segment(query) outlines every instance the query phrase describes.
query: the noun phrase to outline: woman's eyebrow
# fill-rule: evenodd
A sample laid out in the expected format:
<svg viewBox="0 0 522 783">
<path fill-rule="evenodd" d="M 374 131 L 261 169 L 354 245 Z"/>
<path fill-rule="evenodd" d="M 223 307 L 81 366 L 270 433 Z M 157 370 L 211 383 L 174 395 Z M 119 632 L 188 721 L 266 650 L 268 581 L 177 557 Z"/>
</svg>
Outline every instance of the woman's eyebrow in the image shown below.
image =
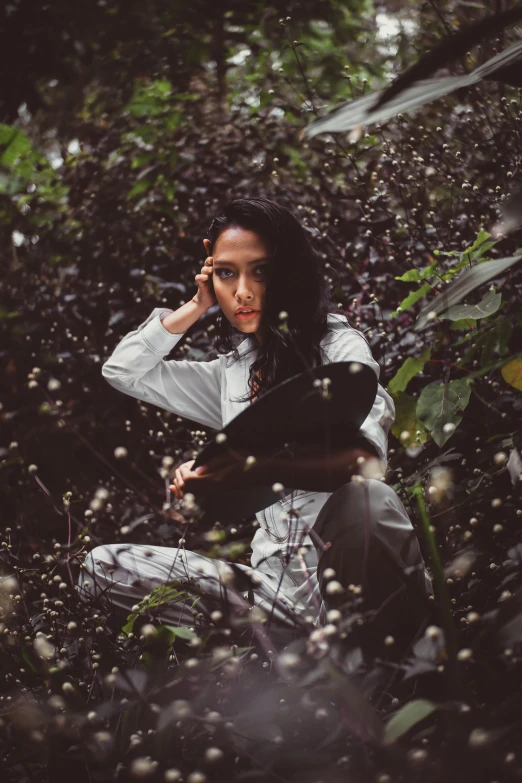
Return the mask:
<svg viewBox="0 0 522 783">
<path fill-rule="evenodd" d="M 214 260 L 214 266 L 221 264 L 235 265 L 235 262 L 227 260 L 221 259 L 223 260 Z M 248 265 L 258 263 L 265 261 L 269 261 L 271 259 L 268 257 L 265 257 L 257 259 L 247 262 Z"/>
</svg>

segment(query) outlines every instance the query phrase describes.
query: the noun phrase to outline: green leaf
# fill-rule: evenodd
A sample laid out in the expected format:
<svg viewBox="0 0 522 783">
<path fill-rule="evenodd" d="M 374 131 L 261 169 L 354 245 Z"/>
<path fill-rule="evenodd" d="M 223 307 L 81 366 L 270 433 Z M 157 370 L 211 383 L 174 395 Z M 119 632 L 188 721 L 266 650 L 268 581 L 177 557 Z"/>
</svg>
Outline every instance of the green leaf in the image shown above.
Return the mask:
<svg viewBox="0 0 522 783">
<path fill-rule="evenodd" d="M 407 296 L 400 304 L 401 310 L 406 310 L 417 302 L 431 290 L 432 290 L 432 286 L 428 283 L 425 283 L 418 289 Z M 396 310 L 391 316 L 395 316 L 399 313 Z"/>
<path fill-rule="evenodd" d="M 26 180 L 12 175 L 6 175 L 0 172 L 0 194 L 8 196 L 12 196 L 26 191 Z"/>
<path fill-rule="evenodd" d="M 476 325 L 476 321 L 471 318 L 467 318 L 461 319 L 456 320 L 451 324 L 450 329 L 455 331 L 462 330 L 468 330 L 473 329 Z"/>
<path fill-rule="evenodd" d="M 465 271 L 449 285 L 433 300 L 424 307 L 419 314 L 414 329 L 420 329 L 425 325 L 429 312 L 439 313 L 446 311 L 462 300 L 471 291 L 490 280 L 503 274 L 511 267 L 522 260 L 522 255 L 519 251 L 517 255 L 485 262 Z"/>
<path fill-rule="evenodd" d="M 31 153 L 32 149 L 30 141 L 27 135 L 18 129 L 5 125 L 0 125 L 0 145 L 5 148 L 1 151 L 0 158 L 0 165 L 10 168 L 15 167 L 21 157 Z"/>
<path fill-rule="evenodd" d="M 409 270 L 401 276 L 394 278 L 397 280 L 405 282 L 417 282 L 431 275 L 432 273 L 438 265 L 438 260 L 434 260 L 430 265 L 426 267 L 422 270 L 413 269 Z"/>
<path fill-rule="evenodd" d="M 439 447 L 443 446 L 451 436 L 454 430 L 445 433 L 444 428 L 445 424 L 453 424 L 456 428 L 462 419 L 462 414 L 469 401 L 471 390 L 469 378 L 452 380 L 448 383 L 432 383 L 425 387 L 420 394 L 417 406 L 417 416 L 424 424 Z"/>
<path fill-rule="evenodd" d="M 430 715 L 438 709 L 438 705 L 426 699 L 418 699 L 407 703 L 393 715 L 385 725 L 384 734 L 384 744 L 390 744 L 394 742 L 407 732 L 407 731 Z"/>
<path fill-rule="evenodd" d="M 127 199 L 129 200 L 135 196 L 139 195 L 150 188 L 153 184 L 150 180 L 142 179 L 136 183 L 127 195 Z"/>
<path fill-rule="evenodd" d="M 121 630 L 124 635 L 127 635 L 133 631 L 134 623 L 140 613 L 165 603 L 177 603 L 188 598 L 186 590 L 177 590 L 181 583 L 178 579 L 175 581 L 161 585 L 153 589 L 148 598 L 138 603 L 138 612 L 134 612 L 128 615 L 126 623 Z M 195 599 L 195 603 L 199 599 Z"/>
<path fill-rule="evenodd" d="M 445 318 L 455 321 L 463 319 L 472 319 L 476 320 L 487 317 L 495 313 L 499 309 L 502 299 L 502 295 L 491 290 L 477 305 L 469 305 L 465 304 L 452 307 L 441 314 L 441 318 Z"/>
<path fill-rule="evenodd" d="M 472 245 L 461 253 L 460 259 L 466 261 L 466 262 L 478 260 L 482 256 L 498 242 L 496 241 L 487 241 L 492 237 L 487 231 L 480 231 L 478 234 L 476 239 Z"/>
<path fill-rule="evenodd" d="M 391 430 L 395 437 L 400 440 L 406 448 L 417 446 L 424 443 L 431 437 L 424 425 L 417 417 L 417 399 L 400 390 L 394 397 L 395 409 L 395 419 L 392 425 Z M 404 433 L 409 433 L 409 436 L 403 440 L 400 436 Z"/>
<path fill-rule="evenodd" d="M 192 630 L 188 627 L 182 626 L 177 626 L 165 625 L 161 627 L 167 628 L 173 638 L 178 638 L 189 641 L 197 638 L 197 634 Z"/>
<path fill-rule="evenodd" d="M 418 358 L 408 357 L 388 384 L 388 391 L 392 396 L 406 389 L 409 382 L 413 377 L 423 370 L 425 363 L 430 357 L 430 349 L 424 351 L 422 355 Z"/>
</svg>

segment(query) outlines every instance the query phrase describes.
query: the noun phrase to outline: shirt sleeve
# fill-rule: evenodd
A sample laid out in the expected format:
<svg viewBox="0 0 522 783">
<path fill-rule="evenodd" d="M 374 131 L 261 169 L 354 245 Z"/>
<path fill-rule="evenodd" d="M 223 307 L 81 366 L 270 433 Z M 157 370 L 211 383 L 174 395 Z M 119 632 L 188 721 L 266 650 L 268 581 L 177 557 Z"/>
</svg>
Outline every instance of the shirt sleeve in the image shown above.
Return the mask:
<svg viewBox="0 0 522 783">
<path fill-rule="evenodd" d="M 124 393 L 206 426 L 222 429 L 221 394 L 221 359 L 206 361 L 175 360 L 165 361 L 163 357 L 168 354 L 185 334 L 172 334 L 161 324 L 161 317 L 168 313 L 164 308 L 156 308 L 137 329 L 128 333 L 115 348 L 111 356 L 102 366 L 102 374 L 111 386 Z"/>
<path fill-rule="evenodd" d="M 330 335 L 326 336 L 323 346 L 328 362 L 357 361 L 371 367 L 379 380 L 380 367 L 373 357 L 369 346 L 361 333 L 346 324 L 339 324 Z M 360 428 L 360 432 L 375 448 L 380 458 L 386 463 L 389 430 L 395 418 L 395 408 L 393 400 L 380 384 L 378 384 L 376 396 L 372 409 Z"/>
</svg>

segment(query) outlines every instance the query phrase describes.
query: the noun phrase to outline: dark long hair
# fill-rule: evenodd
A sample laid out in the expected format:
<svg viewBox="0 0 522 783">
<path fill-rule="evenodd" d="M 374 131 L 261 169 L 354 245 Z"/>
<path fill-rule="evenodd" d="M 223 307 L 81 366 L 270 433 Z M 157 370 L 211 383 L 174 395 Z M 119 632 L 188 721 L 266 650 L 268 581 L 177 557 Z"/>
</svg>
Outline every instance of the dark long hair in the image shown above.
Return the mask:
<svg viewBox="0 0 522 783">
<path fill-rule="evenodd" d="M 259 396 L 292 376 L 323 363 L 319 344 L 329 329 L 327 318 L 328 312 L 339 312 L 332 302 L 317 253 L 308 234 L 297 218 L 285 207 L 267 198 L 241 198 L 228 203 L 213 220 L 207 234 L 211 244 L 211 254 L 219 236 L 225 229 L 238 227 L 256 232 L 270 249 L 271 260 L 268 269 L 267 285 L 261 323 L 262 343 L 259 347 L 259 357 L 250 365 L 249 385 L 251 393 L 236 402 L 246 402 L 252 397 Z M 234 359 L 240 358 L 233 337 L 238 332 L 220 311 L 217 318 L 215 348 L 218 353 L 234 351 Z M 288 314 L 286 319 L 279 318 L 282 311 Z"/>
</svg>

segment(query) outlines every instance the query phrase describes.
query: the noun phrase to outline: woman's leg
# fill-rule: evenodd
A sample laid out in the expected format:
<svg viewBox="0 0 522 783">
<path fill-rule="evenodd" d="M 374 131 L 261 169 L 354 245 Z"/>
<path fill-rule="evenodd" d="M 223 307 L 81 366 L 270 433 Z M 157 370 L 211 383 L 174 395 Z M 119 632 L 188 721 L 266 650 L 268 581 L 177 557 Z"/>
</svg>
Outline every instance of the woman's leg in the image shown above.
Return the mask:
<svg viewBox="0 0 522 783">
<path fill-rule="evenodd" d="M 180 590 L 186 585 L 195 587 L 195 593 L 188 590 L 184 599 L 178 602 L 170 599 L 149 611 L 160 620 L 173 625 L 194 626 L 196 615 L 202 614 L 206 622 L 210 621 L 210 614 L 217 609 L 235 622 L 238 617 L 244 618 L 244 628 L 249 629 L 248 617 L 253 605 L 262 608 L 268 620 L 263 630 L 280 643 L 285 643 L 295 631 L 287 604 L 271 581 L 248 566 L 238 565 L 241 574 L 236 574 L 228 563 L 182 549 L 147 545 L 114 544 L 96 547 L 86 558 L 81 569 L 78 586 L 80 596 L 86 599 L 92 597 L 108 599 L 117 620 L 123 625 L 132 608 L 154 589 L 180 579 Z M 249 590 L 251 579 L 256 584 Z"/>
<path fill-rule="evenodd" d="M 324 551 L 318 550 L 318 577 L 322 596 L 328 609 L 344 604 L 353 594 L 346 589 L 351 585 L 361 586 L 365 610 L 375 610 L 363 634 L 375 650 L 384 650 L 383 640 L 388 634 L 395 638 L 394 651 L 400 655 L 407 650 L 417 633 L 428 623 L 433 602 L 428 600 L 428 596 L 433 595 L 433 589 L 412 524 L 402 503 L 394 491 L 382 481 L 357 478 L 336 489 L 321 510 L 313 528 L 323 542 L 331 545 Z M 324 579 L 325 568 L 334 568 L 335 578 L 345 590 L 340 594 L 329 594 L 326 590 L 328 581 Z"/>
</svg>

